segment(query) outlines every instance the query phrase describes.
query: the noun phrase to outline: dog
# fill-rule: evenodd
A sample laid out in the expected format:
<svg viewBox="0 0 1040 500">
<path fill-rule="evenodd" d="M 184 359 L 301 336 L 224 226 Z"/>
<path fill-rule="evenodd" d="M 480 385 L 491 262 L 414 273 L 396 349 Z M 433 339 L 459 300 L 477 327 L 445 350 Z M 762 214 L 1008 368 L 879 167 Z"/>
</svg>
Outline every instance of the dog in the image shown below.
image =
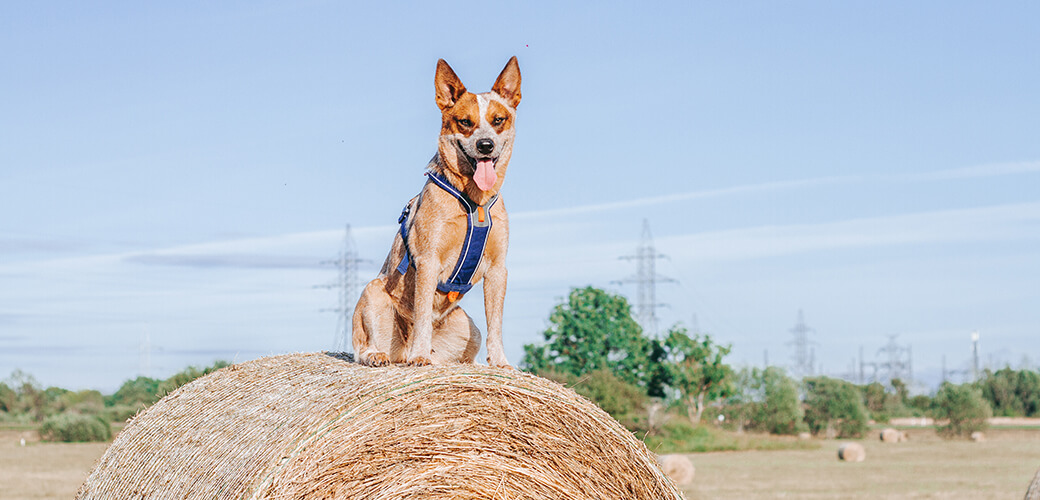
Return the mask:
<svg viewBox="0 0 1040 500">
<path fill-rule="evenodd" d="M 353 314 L 353 346 L 358 362 L 375 367 L 401 362 L 416 366 L 454 362 L 472 364 L 479 350 L 482 335 L 468 314 L 459 307 L 458 299 L 482 279 L 487 326 L 487 361 L 490 366 L 509 367 L 502 342 L 502 318 L 507 279 L 508 216 L 500 193 L 514 144 L 516 109 L 521 99 L 521 75 L 515 55 L 499 74 L 490 92 L 476 94 L 469 92 L 449 65 L 442 59 L 438 61 L 434 79 L 436 103 L 443 115 L 437 151 L 427 167 L 428 179 L 419 194 L 408 202 L 398 221 L 401 225 L 379 275 L 365 286 Z"/>
</svg>

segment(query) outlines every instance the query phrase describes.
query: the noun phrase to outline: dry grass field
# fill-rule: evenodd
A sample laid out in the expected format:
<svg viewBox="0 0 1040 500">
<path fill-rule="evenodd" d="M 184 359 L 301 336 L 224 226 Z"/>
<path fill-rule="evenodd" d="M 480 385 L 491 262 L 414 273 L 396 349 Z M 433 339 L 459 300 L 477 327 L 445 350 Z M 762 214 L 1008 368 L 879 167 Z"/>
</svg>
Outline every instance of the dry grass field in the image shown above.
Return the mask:
<svg viewBox="0 0 1040 500">
<path fill-rule="evenodd" d="M 0 431 L 0 499 L 72 499 L 97 459 L 102 455 L 109 443 L 68 443 L 56 444 L 39 442 L 35 431 Z M 27 441 L 24 447 L 20 445 L 22 437 Z"/>
<path fill-rule="evenodd" d="M 865 462 L 847 463 L 838 461 L 836 451 L 842 441 L 825 441 L 820 450 L 726 452 L 689 455 L 697 470 L 694 484 L 685 491 L 689 500 L 718 499 L 951 499 L 977 500 L 990 499 L 1021 499 L 1040 464 L 1040 430 L 989 430 L 986 442 L 945 441 L 938 438 L 932 430 L 909 430 L 910 442 L 886 444 L 876 439 L 862 439 L 867 454 Z"/>
<path fill-rule="evenodd" d="M 818 450 L 757 451 L 690 454 L 697 469 L 694 484 L 685 491 L 690 500 L 717 499 L 1012 499 L 1022 498 L 1030 480 L 1040 465 L 1040 430 L 990 430 L 985 442 L 975 443 L 963 441 L 949 442 L 938 439 L 931 430 L 910 430 L 910 442 L 886 445 L 874 439 L 863 439 L 868 458 L 863 463 L 841 463 L 835 457 L 840 441 L 828 441 Z M 70 499 L 108 444 L 54 444 L 37 442 L 33 432 L 0 431 L 0 499 Z M 18 442 L 23 436 L 28 440 L 24 448 Z"/>
</svg>

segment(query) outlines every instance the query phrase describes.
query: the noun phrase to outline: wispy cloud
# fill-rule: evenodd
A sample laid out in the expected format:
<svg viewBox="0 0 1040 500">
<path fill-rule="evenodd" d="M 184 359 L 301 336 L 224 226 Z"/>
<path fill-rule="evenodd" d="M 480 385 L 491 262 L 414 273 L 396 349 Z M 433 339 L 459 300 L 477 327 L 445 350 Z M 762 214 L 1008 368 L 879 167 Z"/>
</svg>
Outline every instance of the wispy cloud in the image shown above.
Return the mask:
<svg viewBox="0 0 1040 500">
<path fill-rule="evenodd" d="M 310 256 L 293 256 L 250 254 L 196 254 L 192 255 L 170 254 L 139 254 L 124 258 L 126 262 L 148 265 L 202 268 L 276 269 L 302 269 L 323 267 L 318 260 Z"/>
<path fill-rule="evenodd" d="M 852 176 L 833 176 L 749 184 L 716 189 L 692 191 L 594 204 L 534 211 L 519 212 L 510 215 L 515 218 L 556 217 L 635 208 L 693 200 L 757 194 L 762 193 L 870 182 L 919 182 L 1005 176 L 1027 174 L 1040 172 L 1040 161 L 998 163 L 941 170 L 926 173 L 873 176 L 860 175 Z"/>
<path fill-rule="evenodd" d="M 949 180 L 991 177 L 1025 174 L 1040 172 L 1040 161 L 996 163 L 942 170 L 930 172 L 910 174 L 892 176 L 888 179 L 899 181 L 926 181 Z"/>
<path fill-rule="evenodd" d="M 78 250 L 82 250 L 83 246 L 80 242 L 64 239 L 44 238 L 9 236 L 0 236 L 0 254 L 39 253 L 55 253 L 70 252 Z"/>
<path fill-rule="evenodd" d="M 786 255 L 818 251 L 916 244 L 963 242 L 989 242 L 1040 239 L 1035 227 L 1040 223 L 1040 202 L 965 209 L 948 210 L 856 219 L 816 224 L 798 224 L 754 227 L 676 236 L 658 239 L 659 247 L 668 246 L 673 257 L 714 260 L 736 260 Z"/>
<path fill-rule="evenodd" d="M 759 193 L 855 182 L 862 180 L 860 176 L 836 176 L 816 178 L 751 184 L 718 189 L 683 192 L 604 203 L 535 211 L 518 212 L 510 216 L 514 218 L 554 217 L 614 210 L 626 209 L 693 200 Z"/>
</svg>

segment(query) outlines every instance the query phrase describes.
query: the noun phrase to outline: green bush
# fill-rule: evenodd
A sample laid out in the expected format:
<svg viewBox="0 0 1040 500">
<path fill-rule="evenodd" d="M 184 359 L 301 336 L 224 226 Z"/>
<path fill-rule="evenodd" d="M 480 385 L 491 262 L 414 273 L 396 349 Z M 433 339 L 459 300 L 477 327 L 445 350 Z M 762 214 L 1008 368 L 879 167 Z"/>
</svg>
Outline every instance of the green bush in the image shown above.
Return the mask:
<svg viewBox="0 0 1040 500">
<path fill-rule="evenodd" d="M 982 396 L 989 402 L 994 414 L 1001 416 L 1016 417 L 1033 417 L 1040 416 L 1040 373 L 1029 369 L 1016 370 L 1006 367 L 995 372 L 986 370 L 982 379 L 978 384 L 982 391 Z"/>
<path fill-rule="evenodd" d="M 937 431 L 939 435 L 945 438 L 968 437 L 971 433 L 985 429 L 987 425 L 987 418 L 993 415 L 990 405 L 983 397 L 982 390 L 969 384 L 957 385 L 944 383 L 936 395 L 935 400 L 935 419 L 940 420 L 948 420 L 947 424 L 939 427 Z"/>
<path fill-rule="evenodd" d="M 644 440 L 648 448 L 658 453 L 679 453 L 721 451 L 735 451 L 741 448 L 737 438 L 725 432 L 713 429 L 707 425 L 694 425 L 686 418 L 672 418 L 665 423 L 658 432 L 646 436 Z"/>
<path fill-rule="evenodd" d="M 601 369 L 593 371 L 583 376 L 579 376 L 553 371 L 544 372 L 537 374 L 560 383 L 569 387 L 579 394 L 589 399 L 617 420 L 626 420 L 634 413 L 642 413 L 647 405 L 648 399 L 643 389 L 636 385 L 620 379 L 610 371 Z"/>
<path fill-rule="evenodd" d="M 798 399 L 798 388 L 796 382 L 787 376 L 782 369 L 775 367 L 769 367 L 759 372 L 755 369 L 756 388 L 762 397 L 752 407 L 750 414 L 751 429 L 763 430 L 773 434 L 784 434 L 791 435 L 796 434 L 803 430 L 805 426 L 802 422 L 804 411 Z"/>
<path fill-rule="evenodd" d="M 62 442 L 75 442 L 108 441 L 112 436 L 111 426 L 104 418 L 97 416 L 91 416 L 74 413 L 64 413 L 47 417 L 41 425 L 39 433 L 43 441 Z"/>
<path fill-rule="evenodd" d="M 842 380 L 821 376 L 805 379 L 806 400 L 805 420 L 814 435 L 833 428 L 839 438 L 861 438 L 867 429 L 867 414 L 859 390 L 851 383 Z"/>
</svg>

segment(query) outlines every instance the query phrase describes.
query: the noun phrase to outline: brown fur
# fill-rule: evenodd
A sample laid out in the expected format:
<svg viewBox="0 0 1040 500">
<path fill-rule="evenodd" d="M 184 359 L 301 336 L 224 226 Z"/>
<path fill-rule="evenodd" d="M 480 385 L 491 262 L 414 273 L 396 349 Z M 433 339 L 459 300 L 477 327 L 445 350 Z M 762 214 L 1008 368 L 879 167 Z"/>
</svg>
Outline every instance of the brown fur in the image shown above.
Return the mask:
<svg viewBox="0 0 1040 500">
<path fill-rule="evenodd" d="M 417 365 L 450 362 L 472 363 L 479 349 L 481 334 L 469 316 L 443 293 L 437 290 L 437 284 L 448 279 L 458 259 L 467 229 L 466 215 L 457 199 L 429 181 L 410 203 L 408 246 L 413 264 L 404 276 L 395 270 L 405 252 L 403 238 L 397 234 L 379 276 L 366 286 L 357 304 L 353 318 L 353 347 L 359 363 L 380 366 L 391 362 Z M 516 106 L 520 100 L 520 72 L 514 56 L 502 71 L 487 97 L 491 99 L 484 117 L 480 115 L 477 95 L 469 93 L 445 60 L 439 60 L 435 76 L 436 101 L 442 112 L 442 125 L 437 154 L 427 167 L 444 177 L 477 204 L 484 205 L 500 190 L 511 155 Z M 480 264 L 471 279 L 474 284 L 483 279 L 484 301 L 488 330 L 487 349 L 489 366 L 509 366 L 502 343 L 502 316 L 507 277 L 505 263 L 508 241 L 508 215 L 501 197 L 490 212 L 493 223 Z M 482 191 L 473 179 L 474 166 L 459 145 L 489 131 L 485 124 L 494 130 L 497 180 L 489 191 Z M 499 104 L 499 98 L 512 108 Z"/>
</svg>

